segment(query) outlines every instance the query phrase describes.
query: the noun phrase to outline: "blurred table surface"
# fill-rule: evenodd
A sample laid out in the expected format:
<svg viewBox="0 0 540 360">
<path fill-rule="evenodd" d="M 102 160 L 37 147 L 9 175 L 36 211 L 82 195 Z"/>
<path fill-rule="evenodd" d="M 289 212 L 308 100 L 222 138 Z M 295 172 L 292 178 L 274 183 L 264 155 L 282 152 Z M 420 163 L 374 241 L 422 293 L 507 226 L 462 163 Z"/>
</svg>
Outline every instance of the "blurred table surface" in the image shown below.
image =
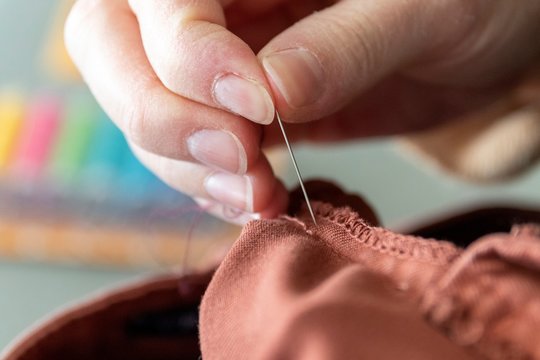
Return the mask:
<svg viewBox="0 0 540 360">
<path fill-rule="evenodd" d="M 305 178 L 319 177 L 330 178 L 343 185 L 345 189 L 363 194 L 378 212 L 384 224 L 396 224 L 469 204 L 494 200 L 535 203 L 540 205 L 540 171 L 536 170 L 509 184 L 486 186 L 472 185 L 443 175 L 432 169 L 427 169 L 401 154 L 404 150 L 391 141 L 371 141 L 360 144 L 317 148 L 299 145 L 296 155 Z M 79 299 L 98 289 L 116 284 L 142 274 L 144 270 L 98 269 L 73 265 L 69 266 L 47 264 L 19 263 L 0 260 L 0 350 L 26 327 L 52 311 L 74 300 Z M 0 0 L 0 43 L 2 50 L 0 61 L 0 85 L 15 85 L 25 89 L 46 88 L 49 80 L 38 72 L 36 62 L 49 21 L 54 0 Z M 288 185 L 295 184 L 294 172 L 290 171 L 285 180 Z"/>
</svg>

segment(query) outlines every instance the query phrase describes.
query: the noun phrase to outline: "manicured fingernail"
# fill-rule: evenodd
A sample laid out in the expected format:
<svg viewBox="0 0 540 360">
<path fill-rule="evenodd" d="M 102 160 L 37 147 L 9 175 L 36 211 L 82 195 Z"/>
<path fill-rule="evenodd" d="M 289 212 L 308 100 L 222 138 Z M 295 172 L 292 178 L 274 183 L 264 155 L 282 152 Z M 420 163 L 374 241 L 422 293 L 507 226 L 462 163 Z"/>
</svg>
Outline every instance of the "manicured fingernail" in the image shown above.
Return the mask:
<svg viewBox="0 0 540 360">
<path fill-rule="evenodd" d="M 213 201 L 201 198 L 195 198 L 195 200 L 203 210 L 211 214 L 228 222 L 240 225 L 244 225 L 250 221 L 259 220 L 263 217 L 258 213 L 250 213 Z"/>
<path fill-rule="evenodd" d="M 228 222 L 235 223 L 240 225 L 244 225 L 250 221 L 257 220 L 261 220 L 261 215 L 257 213 L 251 213 L 242 211 L 235 208 L 229 207 L 223 204 L 220 216 Z"/>
<path fill-rule="evenodd" d="M 271 97 L 265 88 L 253 81 L 244 78 L 234 74 L 227 74 L 218 78 L 214 85 L 214 97 L 217 102 L 224 107 L 232 112 L 244 117 L 252 121 L 262 124 L 267 124 L 271 123 L 274 117 L 274 105 Z"/>
<path fill-rule="evenodd" d="M 244 174 L 247 170 L 247 157 L 244 148 L 238 138 L 234 135 L 226 131 L 216 130 L 201 130 L 191 135 L 187 141 L 188 150 L 195 159 L 208 166 L 218 168 L 231 173 Z"/>
<path fill-rule="evenodd" d="M 219 202 L 247 212 L 253 212 L 253 194 L 252 185 L 249 177 L 245 176 L 234 175 L 226 173 L 214 173 L 206 178 L 204 186 L 207 192 L 213 199 Z"/>
<path fill-rule="evenodd" d="M 266 56 L 263 60 L 263 66 L 289 105 L 294 108 L 298 108 L 304 106 L 314 103 L 322 93 L 324 85 L 324 73 L 321 65 L 317 58 L 309 51 L 305 49 L 291 49 L 274 53 Z"/>
</svg>

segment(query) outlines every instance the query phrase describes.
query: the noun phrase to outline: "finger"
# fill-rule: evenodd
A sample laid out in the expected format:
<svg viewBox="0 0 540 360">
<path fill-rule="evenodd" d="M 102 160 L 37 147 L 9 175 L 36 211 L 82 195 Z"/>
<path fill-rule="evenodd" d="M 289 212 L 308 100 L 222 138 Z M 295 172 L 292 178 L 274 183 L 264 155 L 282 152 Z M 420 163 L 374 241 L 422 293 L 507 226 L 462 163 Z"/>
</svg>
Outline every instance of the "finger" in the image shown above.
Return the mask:
<svg viewBox="0 0 540 360">
<path fill-rule="evenodd" d="M 343 141 L 366 137 L 397 135 L 424 130 L 434 127 L 449 121 L 459 121 L 464 115 L 479 111 L 499 99 L 511 89 L 504 84 L 487 88 L 458 88 L 432 85 L 412 80 L 402 76 L 392 76 L 378 83 L 342 109 L 336 113 L 314 122 L 287 124 L 287 135 L 291 141 L 332 142 Z M 276 123 L 264 127 L 263 146 L 270 146 L 282 143 L 282 134 Z"/>
<path fill-rule="evenodd" d="M 248 213 L 224 204 L 202 198 L 194 198 L 197 204 L 205 211 L 215 216 L 228 222 L 240 225 L 244 225 L 251 220 L 268 219 L 274 218 L 284 213 L 288 203 L 287 193 L 282 183 L 278 183 L 278 186 L 274 192 L 273 200 L 274 206 L 270 207 L 263 211 L 258 213 Z"/>
<path fill-rule="evenodd" d="M 156 76 L 146 58 L 140 38 L 136 19 L 124 1 L 90 1 L 82 0 L 77 2 L 67 22 L 66 29 L 66 43 L 70 53 L 98 101 L 130 140 L 149 151 L 174 159 L 197 162 L 234 173 L 244 173 L 257 159 L 259 154 L 260 128 L 251 122 L 224 111 L 208 107 L 174 94 L 164 87 Z"/>
<path fill-rule="evenodd" d="M 255 122 L 265 124 L 272 122 L 274 115 L 274 108 L 269 86 L 264 73 L 252 49 L 241 39 L 225 28 L 225 18 L 222 6 L 217 0 L 203 1 L 173 0 L 152 1 L 142 0 L 130 0 L 129 2 L 139 22 L 142 39 L 150 63 L 163 84 L 173 92 L 206 105 L 228 110 Z"/>
<path fill-rule="evenodd" d="M 268 216 L 277 214 L 284 211 L 286 204 L 282 200 L 286 195 L 285 189 L 275 177 L 267 160 L 263 157 L 244 175 L 236 175 L 217 171 L 201 165 L 170 159 L 153 154 L 131 143 L 132 149 L 141 162 L 151 170 L 169 186 L 190 196 L 198 198 L 204 198 L 244 212 Z"/>
<path fill-rule="evenodd" d="M 312 15 L 295 24 L 272 40 L 259 54 L 261 60 L 274 90 L 277 106 L 288 121 L 297 122 L 318 119 L 333 113 L 360 93 L 400 67 L 410 62 L 417 56 L 439 46 L 444 42 L 449 41 L 448 33 L 456 34 L 452 21 L 447 27 L 434 26 L 434 19 L 441 19 L 441 14 L 451 18 L 456 12 L 447 10 L 449 1 L 424 6 L 421 1 L 393 1 L 390 6 L 389 1 L 341 1 L 335 5 Z M 434 29 L 441 29 L 438 33 Z"/>
<path fill-rule="evenodd" d="M 194 198 L 194 201 L 198 204 L 201 209 L 210 214 L 225 221 L 242 226 L 249 222 L 249 221 L 262 219 L 259 214 L 248 213 L 232 207 L 226 205 L 202 198 Z"/>
</svg>

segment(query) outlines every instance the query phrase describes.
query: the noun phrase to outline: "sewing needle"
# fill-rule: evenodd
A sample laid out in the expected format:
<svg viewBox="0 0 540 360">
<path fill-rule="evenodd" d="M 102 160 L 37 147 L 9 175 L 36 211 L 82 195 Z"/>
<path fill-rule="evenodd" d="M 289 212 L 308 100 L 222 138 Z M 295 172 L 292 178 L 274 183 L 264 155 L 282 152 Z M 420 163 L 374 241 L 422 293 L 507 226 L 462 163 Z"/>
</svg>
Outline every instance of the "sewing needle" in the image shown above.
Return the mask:
<svg viewBox="0 0 540 360">
<path fill-rule="evenodd" d="M 276 110 L 276 115 L 278 123 L 282 133 L 290 156 L 292 161 L 292 163 L 297 175 L 301 189 L 305 198 L 307 206 L 313 221 L 316 226 L 317 224 L 316 219 L 306 190 L 303 181 L 300 171 L 291 146 L 289 141 L 282 121 L 280 115 Z"/>
</svg>

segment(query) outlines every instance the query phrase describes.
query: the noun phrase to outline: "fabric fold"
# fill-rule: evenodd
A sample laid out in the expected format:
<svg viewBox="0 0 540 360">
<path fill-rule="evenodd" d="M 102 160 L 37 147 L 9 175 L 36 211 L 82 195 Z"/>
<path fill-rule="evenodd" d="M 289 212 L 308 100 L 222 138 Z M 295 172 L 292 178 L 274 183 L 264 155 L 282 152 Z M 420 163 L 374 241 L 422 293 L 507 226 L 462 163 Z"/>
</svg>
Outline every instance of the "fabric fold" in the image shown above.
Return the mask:
<svg viewBox="0 0 540 360">
<path fill-rule="evenodd" d="M 215 274 L 204 296 L 200 311 L 200 336 L 203 359 L 400 359 L 536 358 L 540 356 L 533 329 L 538 329 L 540 282 L 540 245 L 537 229 L 533 227 L 517 228 L 510 234 L 494 234 L 481 239 L 464 250 L 448 242 L 398 234 L 377 226 L 374 214 L 363 201 L 318 182 L 309 193 L 316 199 L 313 203 L 318 225 L 313 224 L 305 207 L 296 199 L 291 206 L 291 216 L 249 223 Z M 323 195 L 328 193 L 339 206 L 332 206 Z M 345 203 L 354 204 L 355 210 L 350 207 Z"/>
</svg>

